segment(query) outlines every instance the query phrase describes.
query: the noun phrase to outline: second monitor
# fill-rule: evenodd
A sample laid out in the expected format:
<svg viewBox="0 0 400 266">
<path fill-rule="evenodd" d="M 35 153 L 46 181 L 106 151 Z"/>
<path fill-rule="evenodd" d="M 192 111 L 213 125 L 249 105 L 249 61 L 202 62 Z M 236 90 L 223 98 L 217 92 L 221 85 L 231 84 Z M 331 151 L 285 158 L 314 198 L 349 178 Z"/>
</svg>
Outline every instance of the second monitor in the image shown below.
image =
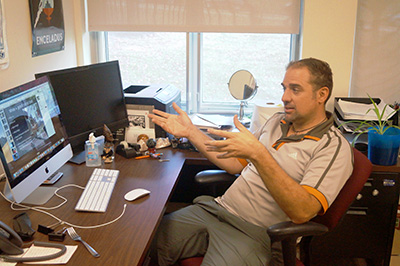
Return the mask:
<svg viewBox="0 0 400 266">
<path fill-rule="evenodd" d="M 103 135 L 103 125 L 105 124 L 114 132 L 119 129 L 128 126 L 128 119 L 118 61 L 113 61 L 102 63 L 36 74 L 36 78 L 47 75 L 54 89 L 55 93 L 60 109 L 62 118 L 74 153 L 74 157 L 71 161 L 75 163 L 82 163 L 85 161 L 84 150 L 84 144 L 88 137 L 90 132 L 94 132 L 96 136 Z"/>
</svg>

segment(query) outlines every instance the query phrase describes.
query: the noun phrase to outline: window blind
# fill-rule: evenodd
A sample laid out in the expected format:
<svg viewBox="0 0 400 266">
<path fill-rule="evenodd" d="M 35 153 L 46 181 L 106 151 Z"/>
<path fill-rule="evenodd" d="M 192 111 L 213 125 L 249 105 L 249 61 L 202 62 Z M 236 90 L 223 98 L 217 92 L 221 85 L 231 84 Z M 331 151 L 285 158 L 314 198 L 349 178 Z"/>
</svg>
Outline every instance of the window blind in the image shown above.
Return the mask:
<svg viewBox="0 0 400 266">
<path fill-rule="evenodd" d="M 284 33 L 297 34 L 299 30 L 300 10 L 300 0 L 182 0 L 87 0 L 88 18 L 88 25 L 89 31 L 144 31 L 187 32 L 225 32 L 248 33 Z"/>
<path fill-rule="evenodd" d="M 357 19 L 351 81 L 350 96 L 367 97 L 367 93 L 372 97 L 378 97 L 382 99 L 387 103 L 400 102 L 400 48 L 400 0 L 385 0 L 383 1 L 369 0 L 358 1 Z"/>
</svg>

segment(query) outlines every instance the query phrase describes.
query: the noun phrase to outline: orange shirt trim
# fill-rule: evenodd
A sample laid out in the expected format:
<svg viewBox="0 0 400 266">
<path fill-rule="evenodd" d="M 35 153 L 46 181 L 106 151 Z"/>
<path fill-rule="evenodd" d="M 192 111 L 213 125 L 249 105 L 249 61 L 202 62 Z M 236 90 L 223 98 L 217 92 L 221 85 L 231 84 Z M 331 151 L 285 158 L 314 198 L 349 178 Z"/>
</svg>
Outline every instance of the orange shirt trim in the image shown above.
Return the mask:
<svg viewBox="0 0 400 266">
<path fill-rule="evenodd" d="M 324 195 L 320 192 L 314 188 L 313 188 L 309 186 L 302 185 L 303 188 L 307 190 L 306 191 L 315 197 L 320 203 L 322 207 L 322 209 L 320 213 L 319 213 L 320 215 L 324 214 L 327 210 L 329 206 L 327 201 Z"/>
<path fill-rule="evenodd" d="M 238 157 L 238 161 L 243 165 L 241 166 L 246 167 L 248 163 L 247 160 L 239 158 Z"/>
<path fill-rule="evenodd" d="M 318 141 L 320 140 L 320 138 L 309 135 L 305 135 L 304 138 L 307 138 L 312 139 Z"/>
<path fill-rule="evenodd" d="M 278 150 L 280 150 L 278 149 L 286 143 L 284 142 L 280 142 L 282 143 L 279 143 L 278 147 L 277 145 L 275 149 Z"/>
</svg>

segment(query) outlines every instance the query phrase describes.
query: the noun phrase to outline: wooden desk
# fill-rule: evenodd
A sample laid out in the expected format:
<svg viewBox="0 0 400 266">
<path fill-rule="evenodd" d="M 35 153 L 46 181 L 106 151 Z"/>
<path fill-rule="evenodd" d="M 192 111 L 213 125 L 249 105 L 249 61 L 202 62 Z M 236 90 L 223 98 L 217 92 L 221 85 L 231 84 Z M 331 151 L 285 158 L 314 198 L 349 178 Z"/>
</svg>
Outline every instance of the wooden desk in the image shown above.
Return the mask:
<svg viewBox="0 0 400 266">
<path fill-rule="evenodd" d="M 373 165 L 373 171 L 376 172 L 387 172 L 400 173 L 400 158 L 398 158 L 397 163 L 396 165 L 389 166 Z"/>
<path fill-rule="evenodd" d="M 182 168 L 186 160 L 201 164 L 207 161 L 195 152 L 183 152 L 168 148 L 159 151 L 164 153 L 163 158 L 169 158 L 170 162 L 160 162 L 154 159 L 126 159 L 120 156 L 116 157 L 115 162 L 109 165 L 103 165 L 103 168 L 119 169 L 120 173 L 107 209 L 106 213 L 94 213 L 76 212 L 74 208 L 82 192 L 81 189 L 71 187 L 61 190 L 60 194 L 68 199 L 68 203 L 56 210 L 50 212 L 61 219 L 77 225 L 92 225 L 101 224 L 113 220 L 122 213 L 124 204 L 127 204 L 126 212 L 121 219 L 110 225 L 95 229 L 75 229 L 80 236 L 99 252 L 100 258 L 93 258 L 81 243 L 73 241 L 67 236 L 63 244 L 78 245 L 78 248 L 67 265 L 143 265 L 152 239 L 164 212 L 167 203 L 175 187 Z M 68 184 L 75 184 L 85 186 L 94 168 L 89 167 L 67 163 L 60 169 L 64 174 L 63 178 L 54 185 L 58 187 Z M 27 211 L 32 223 L 32 227 L 36 230 L 39 224 L 47 226 L 58 222 L 45 214 L 34 211 Z M 10 211 L 10 204 L 3 199 L 0 199 L 0 206 L 1 220 L 12 227 L 12 218 L 23 211 Z M 132 202 L 125 201 L 123 195 L 134 188 L 145 188 L 151 191 L 150 195 Z M 47 236 L 36 231 L 33 240 L 42 241 L 48 241 Z M 53 206 L 62 201 L 54 196 L 45 206 Z M 1 182 L 2 190 L 5 182 Z"/>
</svg>

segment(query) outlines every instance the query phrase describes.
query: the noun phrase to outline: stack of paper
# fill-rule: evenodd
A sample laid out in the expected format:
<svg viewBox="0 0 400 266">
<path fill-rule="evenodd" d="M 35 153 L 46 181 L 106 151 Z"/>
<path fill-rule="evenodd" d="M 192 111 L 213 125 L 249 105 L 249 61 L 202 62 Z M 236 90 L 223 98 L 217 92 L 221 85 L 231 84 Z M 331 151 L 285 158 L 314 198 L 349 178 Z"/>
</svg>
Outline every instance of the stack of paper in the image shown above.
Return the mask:
<svg viewBox="0 0 400 266">
<path fill-rule="evenodd" d="M 24 253 L 20 255 L 10 256 L 13 257 L 19 258 L 34 257 L 40 257 L 48 255 L 53 254 L 59 251 L 59 249 L 50 247 L 35 246 L 34 244 L 30 246 L 32 247 L 26 248 L 24 249 Z M 24 264 L 67 264 L 70 259 L 76 250 L 78 246 L 76 245 L 66 245 L 66 253 L 61 256 L 57 258 L 44 261 L 30 262 L 24 262 Z M 0 260 L 0 266 L 14 266 L 18 263 L 8 262 L 4 262 Z"/>
<path fill-rule="evenodd" d="M 195 114 L 190 116 L 191 119 L 193 124 L 202 129 L 212 128 L 221 129 L 222 129 L 228 126 L 228 127 L 232 127 L 233 125 L 233 117 L 226 116 L 220 115 L 213 115 L 199 114 Z"/>
<path fill-rule="evenodd" d="M 343 119 L 348 120 L 378 120 L 374 110 L 369 110 L 374 108 L 374 105 L 372 103 L 368 104 L 345 101 L 340 99 L 339 98 L 338 103 L 340 113 Z M 393 114 L 394 109 L 389 106 L 387 106 L 383 117 L 383 121 L 389 119 Z M 384 108 L 386 104 L 382 99 L 379 104 L 377 104 L 380 114 L 382 113 Z"/>
</svg>

